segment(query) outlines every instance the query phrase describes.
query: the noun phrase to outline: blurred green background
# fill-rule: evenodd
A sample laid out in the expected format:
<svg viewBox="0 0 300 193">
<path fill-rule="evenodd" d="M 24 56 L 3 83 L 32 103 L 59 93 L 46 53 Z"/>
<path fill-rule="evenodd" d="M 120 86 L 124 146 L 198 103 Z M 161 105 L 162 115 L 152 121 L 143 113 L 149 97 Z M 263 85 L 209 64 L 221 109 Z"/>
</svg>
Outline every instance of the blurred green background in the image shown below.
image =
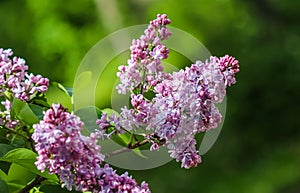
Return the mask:
<svg viewBox="0 0 300 193">
<path fill-rule="evenodd" d="M 298 98 L 300 100 L 300 1 L 294 0 L 254 0 L 250 1 L 234 0 L 84 0 L 69 1 L 49 0 L 28 0 L 24 1 L 10 0 L 0 0 L 0 47 L 13 49 L 16 55 L 25 58 L 32 73 L 39 73 L 67 86 L 72 86 L 76 70 L 85 54 L 98 40 L 119 29 L 130 26 L 147 23 L 159 13 L 167 13 L 172 22 L 172 26 L 179 28 L 190 33 L 201 41 L 213 55 L 221 56 L 227 53 L 236 57 L 240 62 L 240 72 L 237 77 L 238 83 L 228 90 L 226 119 L 221 134 L 213 148 L 203 158 L 203 163 L 198 167 L 187 170 L 181 169 L 179 164 L 174 161 L 155 169 L 143 171 L 129 171 L 139 181 L 146 180 L 154 193 L 182 192 L 191 193 L 300 193 L 300 126 Z M 126 57 L 119 57 L 125 59 L 121 63 L 126 64 Z M 112 74 L 110 78 L 114 79 L 116 75 Z M 101 106 L 110 105 L 101 102 Z M 109 76 L 106 81 L 110 83 Z M 186 44 L 186 49 L 190 49 Z"/>
</svg>

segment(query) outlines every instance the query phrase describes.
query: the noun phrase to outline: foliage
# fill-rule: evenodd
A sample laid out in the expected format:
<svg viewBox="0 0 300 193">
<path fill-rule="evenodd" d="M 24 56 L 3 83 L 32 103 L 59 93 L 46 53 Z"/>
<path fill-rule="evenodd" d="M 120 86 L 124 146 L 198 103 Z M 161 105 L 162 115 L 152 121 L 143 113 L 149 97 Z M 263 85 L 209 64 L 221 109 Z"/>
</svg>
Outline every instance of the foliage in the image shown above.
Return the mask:
<svg viewBox="0 0 300 193">
<path fill-rule="evenodd" d="M 187 169 L 197 166 L 202 160 L 196 147 L 196 135 L 217 128 L 221 121 L 222 116 L 216 105 L 224 100 L 226 92 L 226 88 L 236 83 L 235 74 L 240 71 L 237 59 L 228 55 L 221 57 L 212 57 L 204 62 L 199 61 L 184 70 L 171 73 L 165 72 L 162 63 L 162 59 L 167 59 L 170 51 L 162 41 L 167 39 L 173 34 L 167 26 L 171 22 L 166 14 L 157 14 L 157 18 L 151 21 L 141 37 L 132 41 L 131 49 L 131 56 L 126 65 L 120 65 L 117 75 L 121 82 L 116 88 L 120 94 L 131 93 L 129 107 L 124 106 L 119 114 L 111 109 L 100 110 L 96 107 L 90 107 L 82 109 L 75 115 L 73 111 L 72 97 L 73 89 L 67 89 L 60 84 L 55 82 L 49 87 L 49 79 L 30 73 L 24 59 L 14 56 L 12 50 L 0 48 L 1 88 L 2 107 L 0 120 L 5 140 L 9 141 L 20 136 L 28 146 L 24 148 L 11 149 L 6 143 L 1 144 L 4 148 L 3 156 L 0 160 L 3 164 L 1 170 L 7 175 L 2 182 L 3 189 L 10 189 L 9 192 L 27 192 L 41 189 L 43 180 L 53 181 L 70 191 L 74 189 L 78 191 L 105 192 L 129 192 L 150 193 L 148 185 L 145 181 L 139 186 L 135 180 L 126 172 L 120 176 L 109 164 L 102 164 L 107 158 L 130 151 L 145 159 L 149 158 L 142 154 L 140 149 L 151 143 L 146 149 L 157 151 L 162 147 L 167 147 L 170 157 L 181 163 L 181 167 Z M 10 184 L 9 174 L 16 173 L 10 166 L 16 164 L 35 174 L 35 178 L 25 185 L 21 183 Z M 124 147 L 105 154 L 101 154 L 101 146 L 97 144 L 99 140 L 109 139 Z M 94 111 L 96 115 L 96 120 L 86 115 L 90 111 Z M 84 128 L 91 132 L 86 137 L 81 133 Z M 93 127 L 93 121 L 99 128 Z M 83 115 L 82 120 L 79 115 Z"/>
<path fill-rule="evenodd" d="M 38 72 L 54 80 L 70 86 L 75 75 L 74 69 L 79 65 L 82 58 L 88 49 L 101 38 L 117 29 L 145 22 L 146 18 L 152 18 L 157 12 L 165 12 L 175 21 L 172 25 L 189 32 L 199 39 L 211 50 L 217 55 L 222 55 L 225 50 L 238 57 L 243 64 L 242 71 L 238 76 L 239 83 L 235 89 L 230 89 L 228 95 L 228 105 L 225 125 L 218 143 L 208 155 L 201 166 L 201 170 L 191 170 L 186 173 L 176 170 L 177 164 L 171 163 L 151 171 L 131 172 L 140 179 L 146 179 L 151 184 L 155 184 L 153 192 L 229 192 L 295 192 L 299 191 L 299 150 L 299 120 L 295 117 L 298 113 L 298 106 L 296 102 L 300 97 L 297 88 L 300 83 L 299 48 L 299 14 L 297 1 L 285 1 L 271 0 L 257 1 L 223 0 L 213 1 L 203 0 L 177 1 L 167 0 L 163 1 L 133 0 L 126 1 L 118 0 L 102 3 L 91 1 L 62 2 L 58 1 L 15 1 L 1 0 L 0 5 L 0 16 L 2 20 L 0 31 L 0 46 L 10 47 L 14 49 L 16 54 L 26 58 L 33 72 Z M 109 98 L 101 99 L 98 103 L 100 107 L 109 107 Z M 23 147 L 27 145 L 21 138 L 15 138 L 14 145 Z M 110 83 L 112 79 L 108 78 L 102 84 Z M 175 178 L 185 183 L 173 183 Z M 174 58 L 179 64 L 183 60 Z M 161 177 L 166 180 L 160 182 Z M 189 187 L 185 184 L 194 184 Z"/>
</svg>

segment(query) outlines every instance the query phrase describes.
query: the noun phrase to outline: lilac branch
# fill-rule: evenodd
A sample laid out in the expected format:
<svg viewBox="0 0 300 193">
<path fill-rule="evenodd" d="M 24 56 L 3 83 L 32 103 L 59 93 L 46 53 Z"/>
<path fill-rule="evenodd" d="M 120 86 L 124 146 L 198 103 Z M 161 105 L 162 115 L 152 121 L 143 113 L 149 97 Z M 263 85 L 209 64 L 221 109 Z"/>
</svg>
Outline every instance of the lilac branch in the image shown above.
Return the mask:
<svg viewBox="0 0 300 193">
<path fill-rule="evenodd" d="M 145 145 L 150 143 L 148 139 L 146 139 L 144 140 L 133 145 L 132 146 L 130 142 L 127 147 L 122 148 L 109 153 L 105 154 L 105 157 L 109 158 L 110 157 L 115 156 L 113 155 L 118 155 L 122 153 L 129 152 L 136 148 L 138 148 Z"/>
<path fill-rule="evenodd" d="M 2 125 L 0 125 L 0 129 L 1 128 L 13 133 L 22 137 L 28 141 L 31 141 L 31 138 L 28 136 L 24 135 L 21 133 L 20 133 L 13 129 L 6 127 Z"/>
<path fill-rule="evenodd" d="M 38 175 L 37 176 L 34 180 L 35 181 L 33 181 L 26 186 L 21 190 L 20 189 L 19 193 L 29 193 L 30 190 L 35 187 L 41 184 L 42 180 L 43 181 L 47 179 Z"/>
</svg>

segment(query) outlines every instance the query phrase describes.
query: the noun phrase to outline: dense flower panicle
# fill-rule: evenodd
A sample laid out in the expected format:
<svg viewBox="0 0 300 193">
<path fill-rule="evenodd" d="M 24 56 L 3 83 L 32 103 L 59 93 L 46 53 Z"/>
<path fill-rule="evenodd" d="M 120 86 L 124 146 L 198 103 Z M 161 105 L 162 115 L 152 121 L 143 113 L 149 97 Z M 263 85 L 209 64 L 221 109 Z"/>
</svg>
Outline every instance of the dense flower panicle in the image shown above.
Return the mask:
<svg viewBox="0 0 300 193">
<path fill-rule="evenodd" d="M 220 59 L 212 57 L 204 63 L 199 61 L 184 70 L 181 70 L 172 74 L 171 78 L 164 80 L 155 87 L 156 96 L 153 100 L 153 105 L 152 109 L 156 109 L 157 112 L 149 124 L 148 128 L 154 128 L 156 135 L 167 140 L 166 144 L 169 149 L 170 155 L 178 161 L 182 162 L 182 167 L 187 168 L 195 166 L 202 161 L 197 152 L 196 147 L 195 135 L 200 132 L 204 132 L 217 127 L 221 120 L 222 116 L 215 104 L 222 102 L 226 94 L 226 86 L 230 86 L 233 82 L 227 80 L 234 80 L 234 73 L 238 72 L 237 60 L 228 60 L 233 62 L 227 62 L 226 66 L 220 62 L 227 60 L 230 56 L 226 56 Z M 224 72 L 230 71 L 234 71 L 230 79 L 227 76 Z"/>
<path fill-rule="evenodd" d="M 4 92 L 7 90 L 13 94 L 14 96 L 23 101 L 28 101 L 37 93 L 43 93 L 47 91 L 49 83 L 49 80 L 39 75 L 36 76 L 32 74 L 28 74 L 27 69 L 28 71 L 28 67 L 25 63 L 25 60 L 21 58 L 16 57 L 10 58 L 13 54 L 12 49 L 3 50 L 5 49 L 0 48 L 0 92 Z"/>
<path fill-rule="evenodd" d="M 124 94 L 129 91 L 131 92 L 135 89 L 140 89 L 141 93 L 146 92 L 150 88 L 154 86 L 163 79 L 163 67 L 161 64 L 161 60 L 166 59 L 169 53 L 169 49 L 164 46 L 161 41 L 167 39 L 171 34 L 170 30 L 165 26 L 171 23 L 165 14 L 158 14 L 156 19 L 150 22 L 148 28 L 144 31 L 144 35 L 141 36 L 140 39 L 134 39 L 130 48 L 131 52 L 131 57 L 128 61 L 126 66 L 120 66 L 117 75 L 120 79 L 120 83 L 117 87 L 118 93 Z"/>
<path fill-rule="evenodd" d="M 107 165 L 100 167 L 105 157 L 100 152 L 101 148 L 97 143 L 97 134 L 91 132 L 90 136 L 84 136 L 79 132 L 82 130 L 83 124 L 77 116 L 71 113 L 69 113 L 59 104 L 53 104 L 51 108 L 44 113 L 44 118 L 37 124 L 33 125 L 34 131 L 32 138 L 36 143 L 35 148 L 38 154 L 36 165 L 39 170 L 44 171 L 48 169 L 51 174 L 54 173 L 58 175 L 62 183 L 62 186 L 71 191 L 74 186 L 77 191 L 90 191 L 94 193 L 104 192 L 102 193 L 125 192 L 142 192 L 149 193 L 150 191 L 147 184 L 143 182 L 139 187 L 135 180 L 129 177 L 127 173 L 120 176 Z M 103 127 L 106 127 L 105 122 Z"/>
<path fill-rule="evenodd" d="M 33 126 L 34 132 L 32 136 L 33 140 L 37 143 L 35 147 L 39 155 L 36 163 L 38 170 L 44 171 L 47 167 L 51 173 L 58 173 L 62 179 L 66 176 L 68 176 L 68 172 L 75 170 L 82 175 L 70 179 L 70 181 L 79 179 L 79 178 L 87 179 L 87 176 L 91 176 L 91 181 L 94 174 L 89 171 L 84 172 L 81 168 L 83 166 L 99 169 L 97 165 L 101 164 L 104 158 L 100 153 L 100 148 L 96 143 L 96 139 L 92 133 L 90 137 L 82 136 L 80 132 L 82 130 L 83 124 L 77 116 L 69 113 L 59 104 L 54 104 L 50 109 L 45 112 L 43 120 Z M 72 182 L 63 182 L 67 184 L 73 183 Z"/>
<path fill-rule="evenodd" d="M 142 94 L 131 94 L 131 104 L 132 108 L 123 108 L 120 115 L 119 121 L 119 125 L 128 131 L 134 128 L 143 128 L 154 131 L 153 136 L 155 136 L 167 146 L 171 157 L 182 163 L 182 167 L 187 168 L 194 167 L 202 161 L 196 149 L 196 144 L 195 135 L 200 132 L 205 132 L 217 127 L 221 121 L 222 116 L 215 104 L 222 102 L 226 94 L 226 87 L 235 83 L 234 75 L 239 71 L 238 66 L 238 61 L 227 55 L 221 58 L 211 57 L 205 62 L 197 61 L 189 67 L 171 74 L 166 74 L 163 79 L 154 86 L 153 90 L 156 95 L 151 101 L 147 100 Z M 157 150 L 158 146 L 157 141 L 150 139 L 148 141 L 152 143 L 151 150 Z"/>
</svg>

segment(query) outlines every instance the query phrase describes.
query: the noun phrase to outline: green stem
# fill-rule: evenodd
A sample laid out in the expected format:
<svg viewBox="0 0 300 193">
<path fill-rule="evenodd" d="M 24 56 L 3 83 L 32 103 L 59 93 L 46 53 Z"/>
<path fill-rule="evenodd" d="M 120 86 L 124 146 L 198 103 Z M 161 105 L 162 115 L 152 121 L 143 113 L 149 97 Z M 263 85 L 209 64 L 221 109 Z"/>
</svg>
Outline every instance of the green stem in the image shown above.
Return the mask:
<svg viewBox="0 0 300 193">
<path fill-rule="evenodd" d="M 29 141 L 32 139 L 30 137 L 20 133 L 13 129 L 6 127 L 2 125 L 0 127 L 11 132 L 24 138 Z"/>
<path fill-rule="evenodd" d="M 41 184 L 42 180 L 43 181 L 47 179 L 38 175 L 37 176 L 34 180 L 35 181 L 33 181 L 26 186 L 21 190 L 20 189 L 19 193 L 29 193 L 30 190 L 35 187 Z"/>
<path fill-rule="evenodd" d="M 133 145 L 130 143 L 129 142 L 128 147 L 125 147 L 121 149 L 116 150 L 112 152 L 106 154 L 105 156 L 108 158 L 112 156 L 127 152 L 129 152 L 136 148 L 140 147 L 149 143 L 148 139 L 146 139 Z"/>
</svg>

